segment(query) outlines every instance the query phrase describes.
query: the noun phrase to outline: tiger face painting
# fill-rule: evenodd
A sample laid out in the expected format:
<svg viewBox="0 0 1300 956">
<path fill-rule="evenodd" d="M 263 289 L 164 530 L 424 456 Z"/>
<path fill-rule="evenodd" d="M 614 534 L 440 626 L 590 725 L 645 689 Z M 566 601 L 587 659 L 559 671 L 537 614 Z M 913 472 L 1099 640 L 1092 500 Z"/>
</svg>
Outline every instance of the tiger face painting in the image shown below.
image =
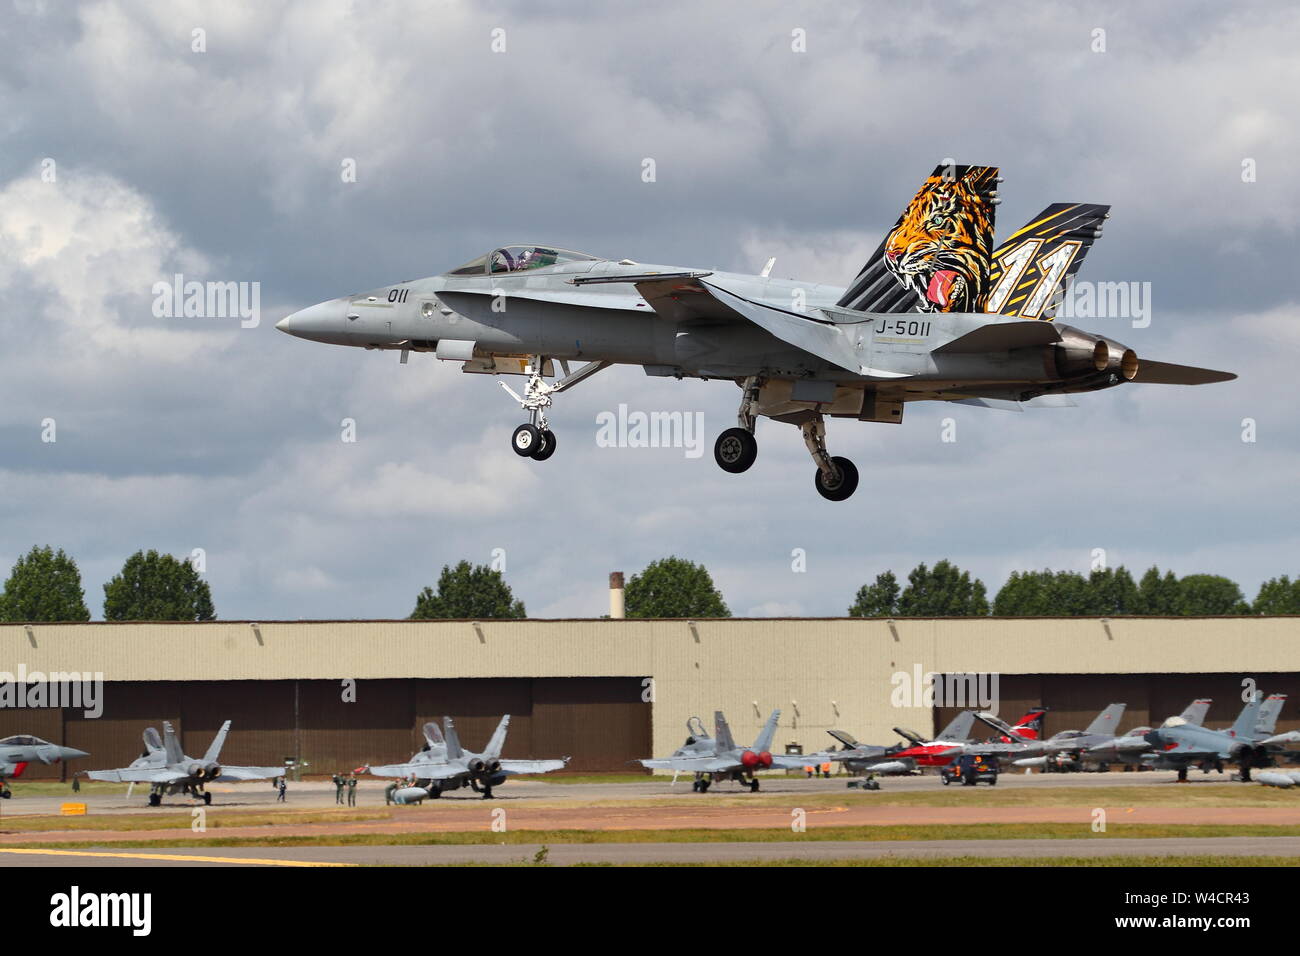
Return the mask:
<svg viewBox="0 0 1300 956">
<path fill-rule="evenodd" d="M 884 260 L 887 270 L 918 296 L 920 312 L 982 312 L 987 295 L 993 236 L 993 209 L 985 193 L 993 184 L 982 182 L 989 167 L 965 167 L 956 176 L 932 175 L 914 198 L 884 242 Z"/>
</svg>

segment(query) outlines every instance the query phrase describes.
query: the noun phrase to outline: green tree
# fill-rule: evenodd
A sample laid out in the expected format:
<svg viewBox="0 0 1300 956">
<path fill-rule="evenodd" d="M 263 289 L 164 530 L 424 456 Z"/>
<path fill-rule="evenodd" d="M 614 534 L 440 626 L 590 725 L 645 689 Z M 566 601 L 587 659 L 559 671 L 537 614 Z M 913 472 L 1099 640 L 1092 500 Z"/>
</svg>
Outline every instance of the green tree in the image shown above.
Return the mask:
<svg viewBox="0 0 1300 956">
<path fill-rule="evenodd" d="M 1094 570 L 1090 575 L 1088 582 L 1092 595 L 1092 609 L 1089 613 L 1100 615 L 1116 615 L 1135 614 L 1140 604 L 1139 590 L 1131 575 L 1123 565 L 1113 569 Z"/>
<path fill-rule="evenodd" d="M 1178 614 L 1192 616 L 1244 614 L 1250 610 L 1238 585 L 1226 577 L 1207 574 L 1194 574 L 1183 577 L 1178 583 Z"/>
<path fill-rule="evenodd" d="M 898 601 L 898 615 L 910 617 L 981 616 L 988 614 L 989 608 L 984 584 L 945 559 L 939 561 L 931 571 L 923 562 L 909 573 L 908 582 Z"/>
<path fill-rule="evenodd" d="M 862 586 L 856 594 L 855 601 L 848 611 L 850 616 L 863 617 L 890 617 L 898 614 L 898 604 L 900 593 L 900 587 L 896 578 L 892 571 L 886 571 L 876 577 L 874 584 Z"/>
<path fill-rule="evenodd" d="M 1294 581 L 1284 574 L 1279 578 L 1270 579 L 1262 584 L 1252 607 L 1253 613 L 1267 615 L 1300 614 L 1300 578 Z"/>
<path fill-rule="evenodd" d="M 640 574 L 634 574 L 627 584 L 625 594 L 625 612 L 629 618 L 644 618 L 731 617 L 730 612 L 706 568 L 684 559 L 672 556 L 651 562 Z"/>
<path fill-rule="evenodd" d="M 127 559 L 121 572 L 105 584 L 104 616 L 107 621 L 211 621 L 216 617 L 208 583 L 202 579 L 192 563 L 152 550 L 138 551 Z"/>
<path fill-rule="evenodd" d="M 1145 572 L 1138 585 L 1138 595 L 1134 613 L 1143 615 L 1166 616 L 1179 614 L 1180 597 L 1178 580 L 1171 570 L 1162 576 L 1155 565 Z"/>
<path fill-rule="evenodd" d="M 77 563 L 61 549 L 56 552 L 48 545 L 44 547 L 35 546 L 15 563 L 0 598 L 0 619 L 9 622 L 83 622 L 91 620 Z"/>
<path fill-rule="evenodd" d="M 444 566 L 438 580 L 436 593 L 431 587 L 425 587 L 419 594 L 410 619 L 520 619 L 527 616 L 524 603 L 515 599 L 501 572 L 486 565 L 472 565 L 464 559 L 454 567 Z"/>
</svg>

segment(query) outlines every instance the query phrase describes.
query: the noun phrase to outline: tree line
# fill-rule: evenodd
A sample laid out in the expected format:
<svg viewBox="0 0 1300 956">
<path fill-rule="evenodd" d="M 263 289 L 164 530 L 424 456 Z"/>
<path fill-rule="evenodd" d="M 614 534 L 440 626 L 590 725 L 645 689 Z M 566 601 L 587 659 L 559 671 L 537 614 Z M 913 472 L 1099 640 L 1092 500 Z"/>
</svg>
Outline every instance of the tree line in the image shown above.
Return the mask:
<svg viewBox="0 0 1300 956">
<path fill-rule="evenodd" d="M 104 584 L 103 616 L 106 621 L 208 621 L 216 618 L 209 586 L 191 562 L 152 550 L 139 551 L 127 558 L 120 572 Z M 35 546 L 16 561 L 0 595 L 0 622 L 85 622 L 91 620 L 78 567 L 73 557 L 47 546 Z"/>
<path fill-rule="evenodd" d="M 1265 581 L 1253 601 L 1247 601 L 1238 585 L 1226 577 L 1208 574 L 1177 575 L 1151 566 L 1137 581 L 1124 566 L 1082 573 L 1052 570 L 1013 572 L 990 603 L 984 583 L 946 559 L 929 568 L 924 562 L 912 569 L 904 586 L 892 571 L 885 571 L 859 589 L 847 613 L 853 617 L 1076 616 L 1138 615 L 1187 616 L 1300 614 L 1300 580 L 1285 575 Z M 104 585 L 103 615 L 106 621 L 208 621 L 217 619 L 209 587 L 191 561 L 143 549 L 128 557 L 121 571 Z M 0 596 L 0 622 L 82 622 L 91 620 L 77 563 L 62 550 L 36 546 L 16 561 Z M 652 562 L 626 582 L 625 611 L 629 618 L 727 618 L 732 614 L 706 567 L 674 555 Z M 523 619 L 527 611 L 498 569 L 463 561 L 443 567 L 436 583 L 421 589 L 408 619 Z"/>
</svg>

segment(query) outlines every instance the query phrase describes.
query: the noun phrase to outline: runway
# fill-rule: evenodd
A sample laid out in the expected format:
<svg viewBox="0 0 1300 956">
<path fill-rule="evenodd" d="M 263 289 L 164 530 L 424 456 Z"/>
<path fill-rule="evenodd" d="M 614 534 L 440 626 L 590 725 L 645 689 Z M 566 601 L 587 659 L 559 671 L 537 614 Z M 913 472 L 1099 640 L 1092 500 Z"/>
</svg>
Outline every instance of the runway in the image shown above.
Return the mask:
<svg viewBox="0 0 1300 956">
<path fill-rule="evenodd" d="M 1155 839 L 1094 837 L 1082 839 L 1045 839 L 853 842 L 849 841 L 754 843 L 692 843 L 558 844 L 546 846 L 543 860 L 538 860 L 541 844 L 454 846 L 443 845 L 177 849 L 157 851 L 98 848 L 56 851 L 33 848 L 0 848 L 0 865 L 11 867 L 267 866 L 301 867 L 459 865 L 469 863 L 504 865 L 543 862 L 550 865 L 654 863 L 726 863 L 797 860 L 810 863 L 841 860 L 936 859 L 975 857 L 1060 858 L 1207 856 L 1300 856 L 1300 837 L 1159 838 Z"/>
</svg>

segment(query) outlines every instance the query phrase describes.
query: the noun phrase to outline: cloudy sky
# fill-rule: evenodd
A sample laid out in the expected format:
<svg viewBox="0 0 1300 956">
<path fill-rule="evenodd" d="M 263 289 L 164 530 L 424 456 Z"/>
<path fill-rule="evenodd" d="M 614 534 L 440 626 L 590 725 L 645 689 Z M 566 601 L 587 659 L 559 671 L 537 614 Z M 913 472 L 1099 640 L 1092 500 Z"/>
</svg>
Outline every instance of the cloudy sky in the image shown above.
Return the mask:
<svg viewBox="0 0 1300 956">
<path fill-rule="evenodd" d="M 738 615 L 839 615 L 875 573 L 951 557 L 997 588 L 1013 568 L 1086 568 L 1099 547 L 1111 564 L 1229 574 L 1252 596 L 1263 578 L 1297 571 L 1300 434 L 1293 411 L 1300 317 L 1295 284 L 1300 156 L 1300 11 L 1277 4 L 804 4 L 757 2 L 544 5 L 521 3 L 60 3 L 20 0 L 0 17 L 0 303 L 0 379 L 0 565 L 38 543 L 64 547 L 80 561 L 92 613 L 101 614 L 104 582 L 133 550 L 203 551 L 219 616 L 228 619 L 401 617 L 444 563 L 505 555 L 507 577 L 533 617 L 592 616 L 606 611 L 605 574 L 672 553 L 705 562 Z M 832 421 L 829 446 L 858 463 L 863 485 L 848 503 L 821 500 L 797 428 L 761 421 L 759 463 L 745 476 L 724 475 L 711 460 L 712 436 L 733 423 L 739 390 L 729 384 L 648 379 L 637 367 L 612 370 L 559 397 L 552 417 L 560 448 L 546 464 L 515 458 L 507 440 L 520 415 L 492 380 L 435 360 L 314 345 L 276 332 L 275 320 L 316 301 L 446 270 L 506 241 L 546 242 L 616 258 L 755 272 L 774 254 L 777 275 L 846 285 L 932 166 L 945 157 L 1003 167 L 1002 235 L 1052 200 L 1113 203 L 1112 218 L 1079 278 L 1152 283 L 1150 327 L 1110 318 L 1093 324 L 1148 357 L 1236 370 L 1240 381 L 1197 389 L 1134 385 L 1083 397 L 1078 408 L 1010 413 L 944 405 L 910 405 L 901 427 Z M 260 282 L 261 320 L 154 318 L 152 285 L 178 272 L 197 280 Z M 705 451 L 597 447 L 596 417 L 619 407 L 704 413 Z M 355 419 L 357 441 L 341 441 L 342 419 Z M 940 441 L 946 417 L 955 418 L 957 442 Z M 657 181 L 642 182 L 643 159 L 655 159 Z M 1243 418 L 1254 420 L 1257 441 L 1242 441 Z M 792 571 L 793 550 L 806 552 L 806 572 Z"/>
</svg>

